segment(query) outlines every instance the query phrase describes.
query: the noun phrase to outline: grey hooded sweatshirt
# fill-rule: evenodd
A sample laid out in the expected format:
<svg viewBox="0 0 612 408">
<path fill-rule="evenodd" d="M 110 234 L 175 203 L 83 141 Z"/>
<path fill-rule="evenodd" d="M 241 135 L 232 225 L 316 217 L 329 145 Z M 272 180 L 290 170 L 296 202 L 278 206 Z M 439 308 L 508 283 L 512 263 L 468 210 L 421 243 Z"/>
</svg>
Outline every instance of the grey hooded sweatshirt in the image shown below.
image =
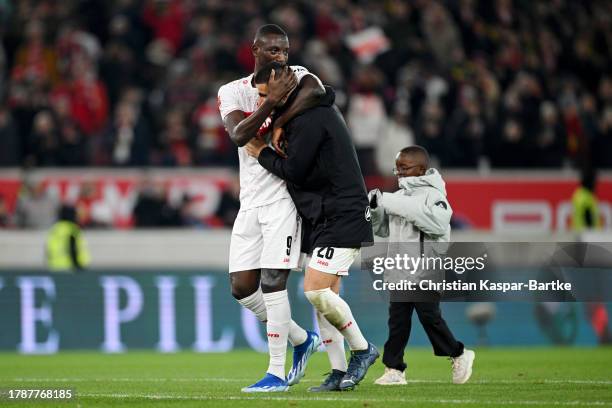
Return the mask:
<svg viewBox="0 0 612 408">
<path fill-rule="evenodd" d="M 408 177 L 400 178 L 398 182 L 400 189 L 393 193 L 383 193 L 377 208 L 372 210 L 372 222 L 374 234 L 381 237 L 388 237 L 389 242 L 417 242 L 421 241 L 446 242 L 450 241 L 450 222 L 452 211 L 446 197 L 445 183 L 437 170 L 430 167 L 425 175 L 417 177 Z"/>
</svg>

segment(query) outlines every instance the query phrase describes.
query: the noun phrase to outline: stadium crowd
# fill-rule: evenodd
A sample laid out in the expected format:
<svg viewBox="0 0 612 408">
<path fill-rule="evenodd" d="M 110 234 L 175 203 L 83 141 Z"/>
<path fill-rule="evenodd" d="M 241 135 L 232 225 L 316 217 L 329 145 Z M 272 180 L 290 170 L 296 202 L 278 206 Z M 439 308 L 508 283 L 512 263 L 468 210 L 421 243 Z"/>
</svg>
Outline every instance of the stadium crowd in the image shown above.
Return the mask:
<svg viewBox="0 0 612 408">
<path fill-rule="evenodd" d="M 391 1 L 350 1 L 346 0 L 273 2 L 202 0 L 66 0 L 19 0 L 12 2 L 0 1 L 0 166 L 237 166 L 235 150 L 225 133 L 215 103 L 219 85 L 253 71 L 253 59 L 250 48 L 255 28 L 272 21 L 287 29 L 291 43 L 290 64 L 306 66 L 338 91 L 337 102 L 348 120 L 365 175 L 389 173 L 381 164 L 400 147 L 415 142 L 426 147 L 443 167 L 553 167 L 570 165 L 583 150 L 591 151 L 598 167 L 612 167 L 612 27 L 612 3 L 603 0 L 534 2 L 525 0 Z"/>
</svg>

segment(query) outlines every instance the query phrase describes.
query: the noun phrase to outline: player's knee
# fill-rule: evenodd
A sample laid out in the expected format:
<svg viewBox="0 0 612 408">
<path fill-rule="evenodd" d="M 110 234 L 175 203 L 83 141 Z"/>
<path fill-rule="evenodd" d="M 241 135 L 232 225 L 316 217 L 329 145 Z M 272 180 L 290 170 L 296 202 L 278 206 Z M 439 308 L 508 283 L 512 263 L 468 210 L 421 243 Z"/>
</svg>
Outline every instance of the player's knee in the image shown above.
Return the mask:
<svg viewBox="0 0 612 408">
<path fill-rule="evenodd" d="M 327 306 L 328 302 L 327 301 L 328 297 L 332 292 L 330 288 L 323 288 L 325 289 L 310 290 L 304 292 L 306 297 L 311 304 L 320 312 L 325 313 Z"/>
<path fill-rule="evenodd" d="M 255 282 L 248 280 L 235 279 L 231 279 L 231 294 L 235 299 L 240 300 L 246 298 L 254 293 L 258 290 L 258 286 L 257 282 Z"/>
<path fill-rule="evenodd" d="M 231 290 L 232 295 L 235 299 L 240 300 L 245 298 L 251 295 L 256 292 L 257 288 L 253 289 L 252 287 L 248 287 L 247 285 L 242 285 L 238 284 L 236 285 L 232 285 Z"/>
<path fill-rule="evenodd" d="M 286 289 L 286 284 L 289 272 L 288 270 L 268 269 L 262 269 L 261 278 L 261 287 L 263 293 L 271 293 L 281 291 Z"/>
</svg>

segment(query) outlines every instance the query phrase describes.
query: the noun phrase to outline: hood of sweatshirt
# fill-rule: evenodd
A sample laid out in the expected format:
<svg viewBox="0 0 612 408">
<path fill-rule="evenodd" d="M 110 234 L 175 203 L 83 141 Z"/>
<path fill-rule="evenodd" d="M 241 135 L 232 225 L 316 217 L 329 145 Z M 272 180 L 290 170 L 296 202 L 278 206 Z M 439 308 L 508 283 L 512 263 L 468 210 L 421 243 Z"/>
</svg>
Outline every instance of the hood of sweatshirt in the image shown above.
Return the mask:
<svg viewBox="0 0 612 408">
<path fill-rule="evenodd" d="M 426 171 L 425 175 L 416 177 L 403 177 L 398 179 L 398 183 L 400 188 L 406 190 L 410 194 L 414 190 L 420 187 L 432 187 L 441 192 L 445 197 L 446 195 L 445 183 L 440 174 L 436 169 L 431 168 Z"/>
</svg>

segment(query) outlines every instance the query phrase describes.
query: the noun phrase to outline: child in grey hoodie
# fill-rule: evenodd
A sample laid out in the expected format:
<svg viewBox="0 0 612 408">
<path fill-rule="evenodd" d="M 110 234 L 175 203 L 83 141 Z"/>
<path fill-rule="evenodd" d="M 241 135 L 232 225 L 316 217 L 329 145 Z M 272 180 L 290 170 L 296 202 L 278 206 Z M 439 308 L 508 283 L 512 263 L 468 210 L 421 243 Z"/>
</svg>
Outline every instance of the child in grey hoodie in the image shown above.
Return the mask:
<svg viewBox="0 0 612 408">
<path fill-rule="evenodd" d="M 388 238 L 390 242 L 400 243 L 413 242 L 421 242 L 421 253 L 424 242 L 450 242 L 450 222 L 452 211 L 446 197 L 445 183 L 437 170 L 429 167 L 429 157 L 427 151 L 419 146 L 411 146 L 401 150 L 396 157 L 394 173 L 398 178 L 399 190 L 394 193 L 382 193 L 378 190 L 374 190 L 369 193 L 373 230 L 375 235 Z M 412 313 L 415 309 L 433 347 L 435 355 L 450 357 L 452 363 L 453 383 L 460 384 L 467 382 L 471 375 L 475 352 L 464 348 L 463 344 L 455 339 L 442 317 L 439 302 L 429 302 L 391 301 L 389 309 L 389 336 L 384 349 L 383 362 L 385 366 L 385 373 L 374 382 L 381 385 L 406 384 L 405 373 L 406 365 L 402 358 L 410 335 Z"/>
</svg>

